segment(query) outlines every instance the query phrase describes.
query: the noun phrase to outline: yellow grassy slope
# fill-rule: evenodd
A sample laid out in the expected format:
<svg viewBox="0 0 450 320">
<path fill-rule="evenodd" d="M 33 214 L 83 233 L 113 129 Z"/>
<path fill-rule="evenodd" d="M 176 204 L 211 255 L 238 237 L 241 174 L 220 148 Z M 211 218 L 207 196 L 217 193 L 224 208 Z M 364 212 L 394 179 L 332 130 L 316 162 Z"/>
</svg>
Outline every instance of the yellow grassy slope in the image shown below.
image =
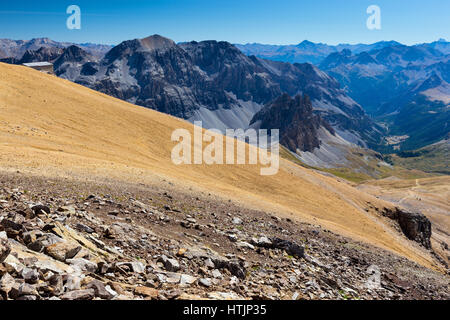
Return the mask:
<svg viewBox="0 0 450 320">
<path fill-rule="evenodd" d="M 108 177 L 127 181 L 153 184 L 164 179 L 171 181 L 179 188 L 202 190 L 237 201 L 249 206 L 319 224 L 336 232 L 385 248 L 428 266 L 432 266 L 431 258 L 409 242 L 384 225 L 375 215 L 364 211 L 367 201 L 380 206 L 390 205 L 354 188 L 346 183 L 283 160 L 278 174 L 274 176 L 259 176 L 259 166 L 208 166 L 204 165 L 176 166 L 171 162 L 171 150 L 175 144 L 170 139 L 173 130 L 179 128 L 193 129 L 192 125 L 180 119 L 130 104 L 61 79 L 23 67 L 0 64 L 0 169 L 11 169 L 51 176 L 68 176 L 90 178 Z"/>
</svg>

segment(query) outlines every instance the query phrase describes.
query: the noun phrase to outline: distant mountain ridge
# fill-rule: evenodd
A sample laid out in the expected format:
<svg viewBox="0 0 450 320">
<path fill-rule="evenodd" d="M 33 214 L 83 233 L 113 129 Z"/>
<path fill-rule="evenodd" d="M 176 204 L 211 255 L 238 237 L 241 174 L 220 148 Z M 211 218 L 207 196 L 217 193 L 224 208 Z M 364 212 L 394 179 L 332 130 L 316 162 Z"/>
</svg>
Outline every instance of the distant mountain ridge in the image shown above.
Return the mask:
<svg viewBox="0 0 450 320">
<path fill-rule="evenodd" d="M 347 50 L 330 54 L 318 67 L 338 80 L 349 95 L 356 101 L 363 106 L 366 111 L 387 127 L 389 136 L 405 137 L 401 141 L 389 145 L 383 152 L 398 150 L 414 150 L 444 139 L 450 130 L 450 114 L 449 110 L 450 98 L 450 54 L 446 54 L 436 49 L 437 45 L 431 45 L 407 46 L 401 45 L 354 54 Z M 440 41 L 441 48 L 446 42 Z"/>
<path fill-rule="evenodd" d="M 254 55 L 260 58 L 268 59 L 276 61 L 295 63 L 310 63 L 318 65 L 330 54 L 344 50 L 349 50 L 355 54 L 369 51 L 382 49 L 386 47 L 398 46 L 403 44 L 396 41 L 382 41 L 371 44 L 347 44 L 329 45 L 322 43 L 316 43 L 306 40 L 296 45 L 270 45 L 255 43 L 239 44 L 235 44 L 245 55 Z M 418 47 L 430 47 L 440 51 L 445 54 L 450 54 L 450 43 L 443 39 L 438 41 L 415 45 Z"/>
<path fill-rule="evenodd" d="M 20 40 L 0 39 L 0 59 L 13 58 L 17 61 L 21 60 L 24 54 L 28 51 L 36 51 L 42 48 L 56 48 L 63 49 L 69 47 L 75 43 L 64 42 L 60 42 L 54 41 L 48 38 L 35 38 L 30 40 Z M 82 48 L 92 54 L 96 56 L 102 56 L 113 47 L 109 45 L 86 43 L 82 44 L 75 44 L 78 46 Z"/>
<path fill-rule="evenodd" d="M 449 131 L 450 75 L 450 43 L 443 39 L 433 42 L 407 46 L 394 41 L 384 41 L 371 44 L 362 44 L 352 45 L 344 44 L 333 46 L 305 41 L 297 45 L 282 46 L 254 44 L 236 45 L 241 51 L 248 55 L 277 61 L 300 62 L 309 62 L 314 64 L 338 81 L 345 92 L 386 128 L 388 137 L 385 145 L 374 146 L 378 151 L 387 152 L 417 149 L 445 138 Z"/>
</svg>

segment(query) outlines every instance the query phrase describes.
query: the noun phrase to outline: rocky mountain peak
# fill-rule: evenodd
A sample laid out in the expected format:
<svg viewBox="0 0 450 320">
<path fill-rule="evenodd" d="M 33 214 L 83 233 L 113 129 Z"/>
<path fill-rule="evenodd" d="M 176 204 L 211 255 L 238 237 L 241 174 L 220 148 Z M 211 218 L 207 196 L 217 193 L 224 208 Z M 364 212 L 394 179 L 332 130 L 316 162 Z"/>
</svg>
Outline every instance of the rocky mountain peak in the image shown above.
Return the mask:
<svg viewBox="0 0 450 320">
<path fill-rule="evenodd" d="M 169 39 L 156 34 L 139 40 L 140 44 L 146 49 L 151 50 L 149 51 L 158 50 L 163 50 L 171 48 L 176 47 L 176 43 L 173 41 Z"/>
<path fill-rule="evenodd" d="M 299 95 L 293 98 L 285 93 L 272 102 L 268 104 L 259 112 L 255 116 L 250 123 L 261 129 L 280 129 L 280 143 L 285 146 L 290 150 L 294 152 L 298 150 L 311 152 L 316 148 L 320 148 L 320 141 L 318 135 L 318 131 L 320 127 L 324 127 L 334 135 L 334 131 L 329 124 L 318 115 L 314 113 L 310 98 L 306 95 L 303 96 Z"/>
<path fill-rule="evenodd" d="M 66 62 L 72 62 L 77 63 L 86 62 L 91 59 L 91 55 L 87 52 L 81 48 L 75 45 L 72 45 L 65 49 L 63 53 L 55 62 L 55 67 L 57 68 Z"/>
</svg>

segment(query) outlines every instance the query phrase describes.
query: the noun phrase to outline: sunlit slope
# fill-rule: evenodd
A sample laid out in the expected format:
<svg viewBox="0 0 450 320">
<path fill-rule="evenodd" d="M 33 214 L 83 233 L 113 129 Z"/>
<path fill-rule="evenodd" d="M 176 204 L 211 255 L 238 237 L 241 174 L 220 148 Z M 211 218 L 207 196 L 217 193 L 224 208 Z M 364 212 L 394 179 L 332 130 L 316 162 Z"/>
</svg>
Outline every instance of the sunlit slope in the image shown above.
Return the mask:
<svg viewBox="0 0 450 320">
<path fill-rule="evenodd" d="M 355 189 L 346 183 L 283 160 L 278 174 L 274 176 L 260 176 L 260 166 L 250 165 L 223 165 L 219 166 L 193 165 L 175 166 L 171 161 L 171 151 L 175 143 L 171 141 L 172 131 L 179 128 L 193 129 L 191 124 L 167 115 L 132 105 L 67 81 L 23 67 L 0 64 L 0 168 L 53 176 L 73 176 L 87 178 L 105 177 L 150 184 L 166 179 L 179 188 L 202 190 L 234 200 L 250 206 L 316 223 L 339 233 L 386 248 L 429 266 L 431 259 L 383 224 L 373 212 L 364 212 L 368 201 L 380 207 L 390 205 Z"/>
</svg>

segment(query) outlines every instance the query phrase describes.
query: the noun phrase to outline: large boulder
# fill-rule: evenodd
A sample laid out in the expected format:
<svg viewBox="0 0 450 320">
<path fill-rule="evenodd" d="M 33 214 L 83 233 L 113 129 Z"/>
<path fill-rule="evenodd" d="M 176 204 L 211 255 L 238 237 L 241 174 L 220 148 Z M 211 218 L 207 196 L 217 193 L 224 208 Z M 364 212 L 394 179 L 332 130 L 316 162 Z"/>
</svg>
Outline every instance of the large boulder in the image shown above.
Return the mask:
<svg viewBox="0 0 450 320">
<path fill-rule="evenodd" d="M 410 239 L 420 243 L 427 249 L 431 249 L 431 242 L 430 240 L 432 232 L 430 220 L 421 213 L 412 213 L 400 211 L 398 217 L 398 222 L 402 230 L 406 236 Z"/>
<path fill-rule="evenodd" d="M 431 241 L 430 241 L 432 232 L 430 220 L 425 216 L 421 213 L 413 213 L 404 211 L 398 208 L 392 209 L 385 208 L 382 214 L 398 222 L 401 229 L 407 238 L 417 242 L 424 246 L 427 249 L 431 249 Z"/>
</svg>

